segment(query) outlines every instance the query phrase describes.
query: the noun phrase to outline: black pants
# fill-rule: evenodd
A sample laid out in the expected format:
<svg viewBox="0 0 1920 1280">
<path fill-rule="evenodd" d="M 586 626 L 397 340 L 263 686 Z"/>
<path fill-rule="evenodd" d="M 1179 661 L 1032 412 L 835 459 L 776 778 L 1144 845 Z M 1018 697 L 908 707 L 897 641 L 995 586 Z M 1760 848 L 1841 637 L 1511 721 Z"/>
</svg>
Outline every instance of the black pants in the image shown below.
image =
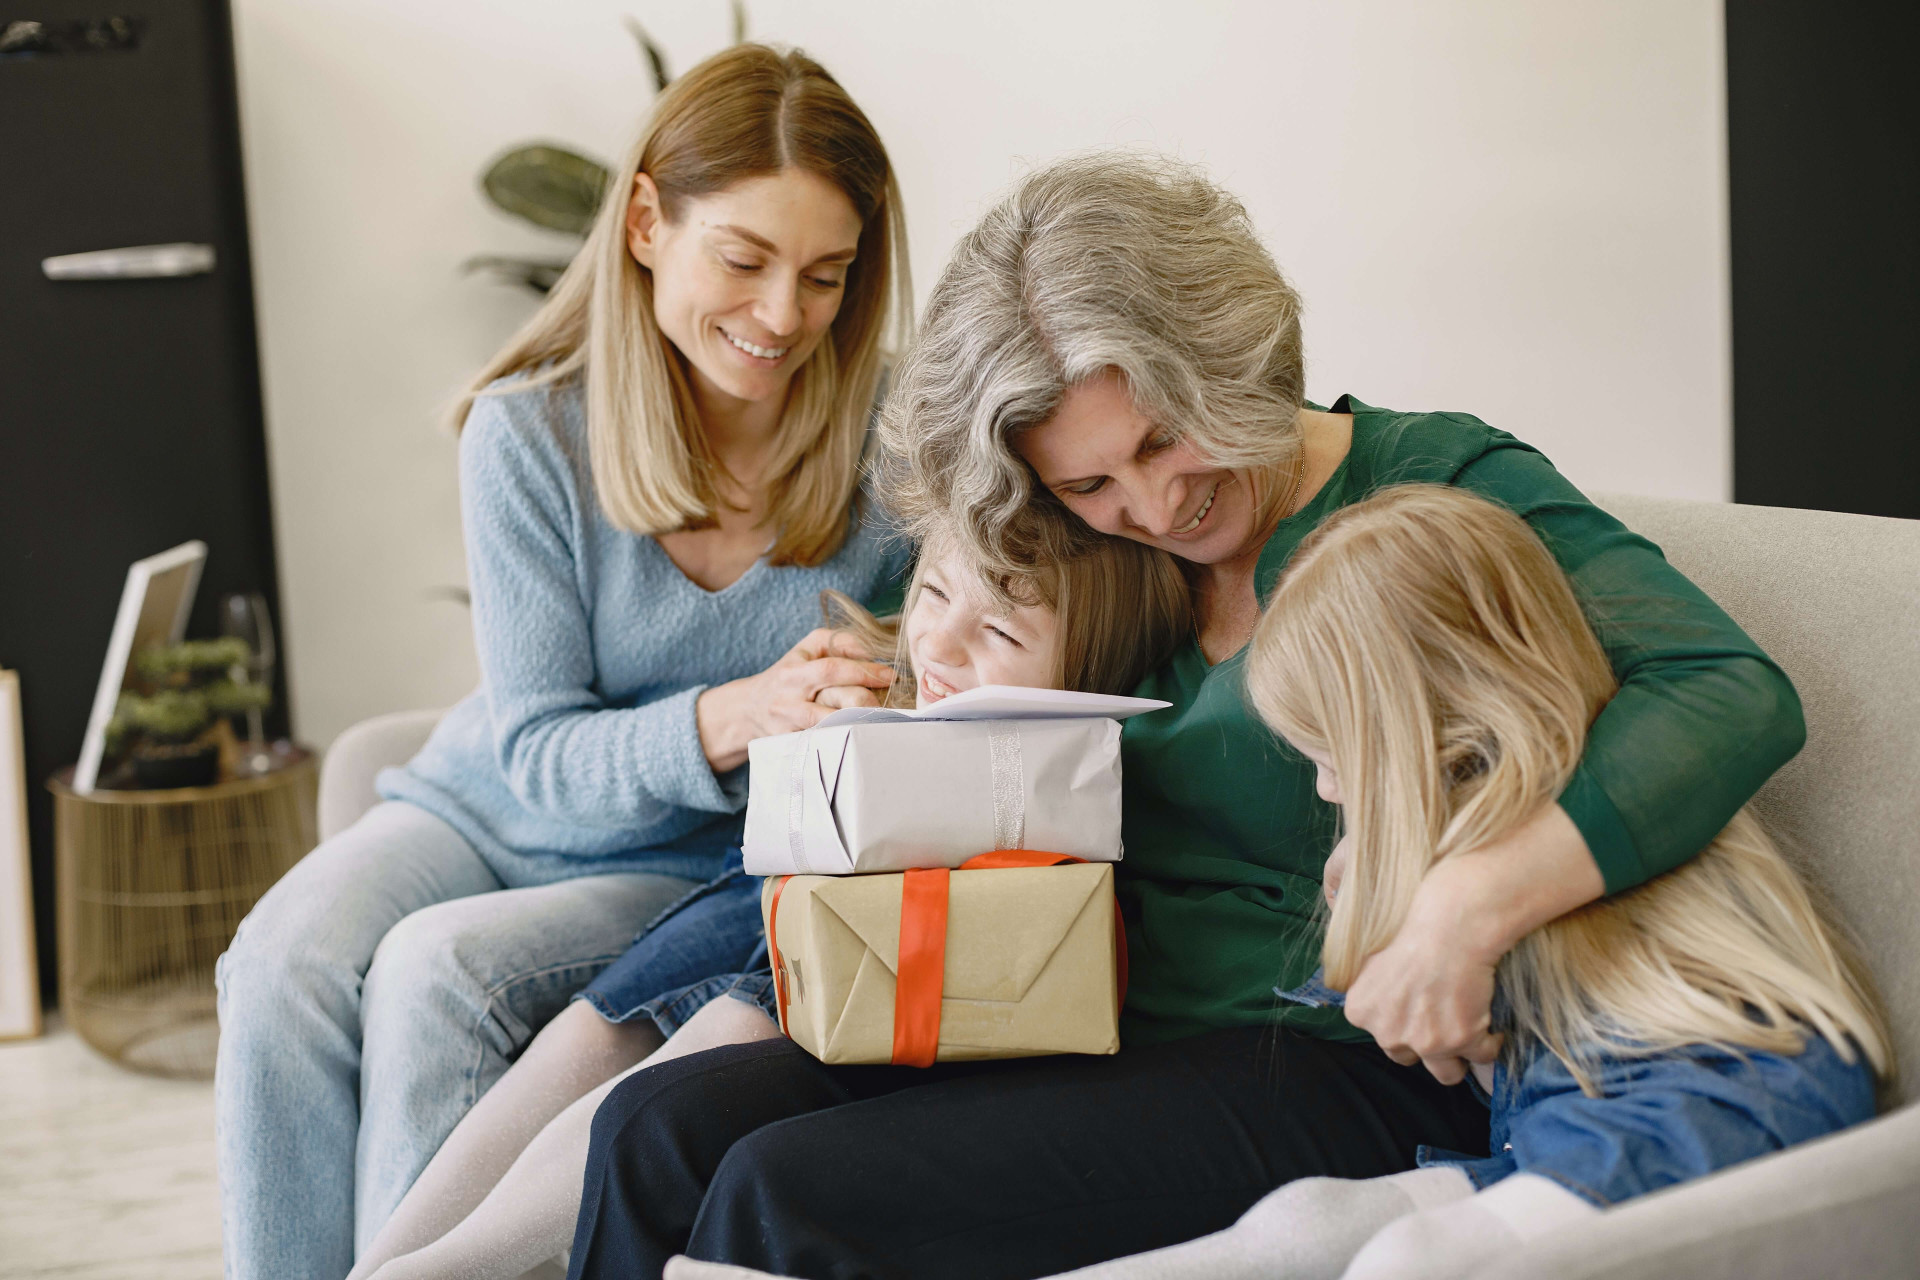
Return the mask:
<svg viewBox="0 0 1920 1280">
<path fill-rule="evenodd" d="M 1419 1143 L 1484 1155 L 1489 1115 L 1465 1086 L 1443 1088 L 1422 1068 L 1399 1068 L 1372 1044 L 1338 1044 L 1271 1030 L 1228 1030 L 1102 1058 L 1060 1057 L 917 1068 L 825 1066 L 784 1039 L 713 1050 L 637 1073 L 613 1090 L 596 1115 L 569 1280 L 656 1277 L 675 1252 L 816 1280 L 1034 1277 L 1175 1243 L 1226 1227 L 1266 1192 L 1302 1176 L 1374 1177 L 1410 1169 Z"/>
</svg>

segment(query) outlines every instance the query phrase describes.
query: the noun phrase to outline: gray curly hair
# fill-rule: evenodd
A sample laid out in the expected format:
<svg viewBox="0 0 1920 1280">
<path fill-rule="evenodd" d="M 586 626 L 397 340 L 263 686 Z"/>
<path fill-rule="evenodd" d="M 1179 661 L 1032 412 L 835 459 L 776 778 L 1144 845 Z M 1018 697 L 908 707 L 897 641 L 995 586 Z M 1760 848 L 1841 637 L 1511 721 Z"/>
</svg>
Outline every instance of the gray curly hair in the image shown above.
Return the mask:
<svg viewBox="0 0 1920 1280">
<path fill-rule="evenodd" d="M 1014 447 L 1020 432 L 1052 417 L 1068 389 L 1111 368 L 1123 376 L 1138 410 L 1219 466 L 1248 470 L 1258 491 L 1297 456 L 1304 381 L 1298 297 L 1260 242 L 1241 203 L 1194 168 L 1170 159 L 1104 152 L 1065 160 L 1032 173 L 959 242 L 929 301 L 918 337 L 899 367 L 879 422 L 878 489 L 907 529 L 943 524 L 967 531 L 984 563 L 1013 570 L 1085 552 L 1098 537 L 1041 486 Z"/>
</svg>

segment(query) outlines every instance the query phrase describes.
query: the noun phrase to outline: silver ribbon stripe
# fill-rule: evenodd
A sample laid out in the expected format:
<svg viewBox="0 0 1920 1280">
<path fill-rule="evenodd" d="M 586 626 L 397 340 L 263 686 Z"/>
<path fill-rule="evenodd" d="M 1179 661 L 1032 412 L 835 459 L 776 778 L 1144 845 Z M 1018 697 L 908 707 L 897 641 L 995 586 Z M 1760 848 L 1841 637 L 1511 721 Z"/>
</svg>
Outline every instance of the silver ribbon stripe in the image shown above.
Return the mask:
<svg viewBox="0 0 1920 1280">
<path fill-rule="evenodd" d="M 1025 783 L 1021 739 L 1018 724 L 1008 724 L 990 731 L 988 741 L 990 757 L 995 850 L 1024 848 L 1024 803 Z"/>
</svg>

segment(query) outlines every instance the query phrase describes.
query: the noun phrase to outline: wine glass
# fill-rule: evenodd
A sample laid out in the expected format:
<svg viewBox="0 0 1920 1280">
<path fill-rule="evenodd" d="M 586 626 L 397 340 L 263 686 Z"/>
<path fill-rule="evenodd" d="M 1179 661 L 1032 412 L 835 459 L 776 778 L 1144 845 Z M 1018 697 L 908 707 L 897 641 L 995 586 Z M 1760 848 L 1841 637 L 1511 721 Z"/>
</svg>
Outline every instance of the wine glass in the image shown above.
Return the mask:
<svg viewBox="0 0 1920 1280">
<path fill-rule="evenodd" d="M 234 673 L 249 684 L 271 688 L 276 658 L 274 631 L 264 596 L 259 593 L 232 593 L 221 597 L 220 607 L 222 635 L 240 639 L 247 644 L 249 655 L 244 671 Z M 248 709 L 248 744 L 244 762 L 246 772 L 262 775 L 273 768 L 273 760 L 265 740 L 262 708 L 255 706 Z"/>
</svg>

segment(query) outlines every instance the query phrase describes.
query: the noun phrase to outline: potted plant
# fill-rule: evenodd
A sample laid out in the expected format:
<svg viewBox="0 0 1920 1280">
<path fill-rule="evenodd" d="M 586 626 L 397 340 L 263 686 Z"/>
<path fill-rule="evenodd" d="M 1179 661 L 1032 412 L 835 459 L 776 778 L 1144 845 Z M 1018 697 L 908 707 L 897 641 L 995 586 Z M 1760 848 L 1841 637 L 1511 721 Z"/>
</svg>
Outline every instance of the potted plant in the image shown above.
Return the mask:
<svg viewBox="0 0 1920 1280">
<path fill-rule="evenodd" d="M 591 227 L 611 176 L 606 164 L 557 143 L 535 142 L 512 148 L 495 159 L 481 176 L 481 188 L 488 201 L 503 212 L 539 227 L 583 239 Z M 570 264 L 566 258 L 532 258 L 489 254 L 470 257 L 462 266 L 466 272 L 485 272 L 545 295 Z M 665 54 L 635 17 L 622 20 L 646 60 L 656 93 L 664 90 L 672 79 Z M 746 40 L 747 18 L 744 0 L 729 0 L 733 44 Z"/>
<path fill-rule="evenodd" d="M 244 640 L 230 638 L 184 642 L 145 650 L 134 661 L 134 686 L 121 694 L 108 733 L 109 750 L 127 761 L 134 785 L 147 790 L 209 785 L 218 779 L 223 748 L 233 740 L 230 731 L 222 735 L 228 717 L 266 710 L 273 700 L 270 687 L 245 679 L 250 652 Z"/>
</svg>

